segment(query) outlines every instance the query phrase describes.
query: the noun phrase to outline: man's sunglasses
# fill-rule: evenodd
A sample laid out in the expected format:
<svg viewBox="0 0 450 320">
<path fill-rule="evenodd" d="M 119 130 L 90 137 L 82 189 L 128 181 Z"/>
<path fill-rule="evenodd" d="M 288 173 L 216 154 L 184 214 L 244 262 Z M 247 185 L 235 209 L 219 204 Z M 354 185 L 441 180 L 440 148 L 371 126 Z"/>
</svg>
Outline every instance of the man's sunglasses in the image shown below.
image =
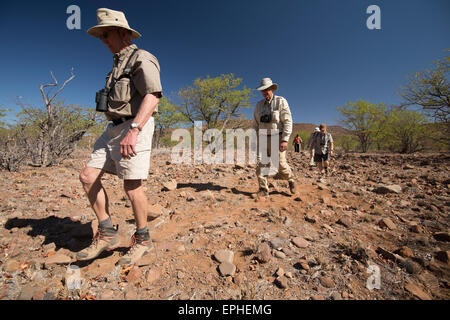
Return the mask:
<svg viewBox="0 0 450 320">
<path fill-rule="evenodd" d="M 111 30 L 107 31 L 104 31 L 100 36 L 101 39 L 106 39 L 111 31 Z"/>
</svg>

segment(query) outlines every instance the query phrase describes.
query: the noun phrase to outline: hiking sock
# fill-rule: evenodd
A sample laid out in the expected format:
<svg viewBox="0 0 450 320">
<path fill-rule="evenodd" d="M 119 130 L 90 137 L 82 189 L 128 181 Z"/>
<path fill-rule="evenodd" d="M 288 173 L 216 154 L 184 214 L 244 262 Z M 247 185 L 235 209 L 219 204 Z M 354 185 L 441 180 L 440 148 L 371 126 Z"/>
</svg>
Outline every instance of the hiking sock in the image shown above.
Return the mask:
<svg viewBox="0 0 450 320">
<path fill-rule="evenodd" d="M 150 238 L 148 227 L 146 226 L 147 227 L 141 228 L 136 230 L 136 234 L 139 238 L 140 239 L 144 241 L 149 240 Z"/>
<path fill-rule="evenodd" d="M 102 221 L 99 221 L 99 228 L 102 229 L 113 229 L 114 227 L 111 221 L 111 219 L 109 216 L 108 218 Z"/>
</svg>

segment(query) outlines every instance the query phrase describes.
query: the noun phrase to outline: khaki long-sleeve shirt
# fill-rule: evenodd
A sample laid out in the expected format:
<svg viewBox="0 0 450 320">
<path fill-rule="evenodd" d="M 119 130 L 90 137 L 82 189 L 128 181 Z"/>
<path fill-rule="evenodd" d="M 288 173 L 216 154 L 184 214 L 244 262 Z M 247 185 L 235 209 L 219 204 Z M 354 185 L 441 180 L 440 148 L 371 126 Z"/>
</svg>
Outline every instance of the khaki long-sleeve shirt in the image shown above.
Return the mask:
<svg viewBox="0 0 450 320">
<path fill-rule="evenodd" d="M 290 109 L 288 103 L 286 99 L 280 96 L 273 95 L 272 99 L 268 102 L 264 99 L 258 102 L 255 108 L 254 113 L 255 129 L 259 131 L 261 129 L 267 129 L 268 133 L 273 129 L 278 129 L 281 134 L 281 141 L 289 141 L 290 136 L 292 133 L 292 117 Z M 260 122 L 261 116 L 271 114 L 272 116 L 272 121 L 269 123 Z"/>
</svg>

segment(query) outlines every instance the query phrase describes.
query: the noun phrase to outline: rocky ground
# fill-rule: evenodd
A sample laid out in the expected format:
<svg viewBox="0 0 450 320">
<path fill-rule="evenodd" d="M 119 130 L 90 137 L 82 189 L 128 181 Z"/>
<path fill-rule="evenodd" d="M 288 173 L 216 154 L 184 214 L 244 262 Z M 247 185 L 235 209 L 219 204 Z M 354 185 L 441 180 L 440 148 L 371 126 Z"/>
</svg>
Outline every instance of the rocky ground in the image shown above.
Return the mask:
<svg viewBox="0 0 450 320">
<path fill-rule="evenodd" d="M 92 261 L 76 262 L 75 254 L 89 245 L 97 225 L 78 179 L 78 174 L 88 156 L 88 152 L 80 152 L 57 168 L 27 168 L 18 173 L 0 172 L 0 299 L 327 299 L 449 299 L 450 273 L 449 255 L 450 159 L 449 154 L 381 155 L 342 154 L 334 157 L 330 176 L 323 182 L 317 182 L 316 168 L 309 168 L 306 154 L 289 153 L 288 157 L 298 182 L 298 195 L 291 196 L 286 181 L 273 181 L 269 199 L 254 199 L 251 194 L 258 190 L 253 166 L 215 165 L 172 165 L 169 153 L 154 152 L 150 175 L 144 187 L 151 206 L 149 210 L 149 225 L 155 249 L 134 266 L 124 267 L 115 265 L 128 245 L 135 227 L 130 205 L 122 189 L 122 183 L 115 177 L 107 176 L 102 180 L 108 192 L 113 223 L 118 225 L 123 246 Z M 380 276 L 379 287 L 376 280 L 377 270 Z"/>
</svg>

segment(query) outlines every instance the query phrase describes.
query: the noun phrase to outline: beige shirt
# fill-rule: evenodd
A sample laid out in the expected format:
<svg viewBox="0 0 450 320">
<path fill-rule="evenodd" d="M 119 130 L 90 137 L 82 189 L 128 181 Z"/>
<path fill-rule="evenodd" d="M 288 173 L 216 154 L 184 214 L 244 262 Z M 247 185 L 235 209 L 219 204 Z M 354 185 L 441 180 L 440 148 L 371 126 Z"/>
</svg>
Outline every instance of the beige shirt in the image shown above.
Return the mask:
<svg viewBox="0 0 450 320">
<path fill-rule="evenodd" d="M 314 148 L 315 153 L 318 154 L 322 154 L 324 155 L 328 153 L 329 149 L 329 147 L 333 141 L 332 135 L 328 132 L 323 133 L 321 132 L 316 132 L 314 136 L 312 138 L 311 144 L 311 148 Z"/>
<path fill-rule="evenodd" d="M 134 116 L 138 113 L 142 101 L 146 94 L 156 93 L 160 98 L 162 95 L 162 87 L 160 79 L 160 67 L 157 58 L 148 52 L 140 49 L 132 55 L 137 46 L 133 44 L 114 54 L 114 62 L 112 71 L 107 75 L 105 88 L 110 91 L 108 98 L 108 111 L 105 113 L 108 120 L 111 120 L 123 117 Z M 124 69 L 129 69 L 130 77 L 120 77 L 126 70 Z M 156 106 L 155 112 L 158 110 Z"/>
<path fill-rule="evenodd" d="M 269 134 L 271 129 L 278 129 L 281 134 L 281 141 L 289 141 L 290 136 L 292 132 L 292 117 L 290 109 L 288 103 L 286 99 L 280 96 L 273 95 L 272 99 L 268 102 L 264 99 L 258 102 L 255 108 L 254 113 L 255 127 L 257 130 L 262 129 L 267 129 Z M 272 123 L 266 123 L 260 122 L 261 115 L 272 113 Z"/>
</svg>

